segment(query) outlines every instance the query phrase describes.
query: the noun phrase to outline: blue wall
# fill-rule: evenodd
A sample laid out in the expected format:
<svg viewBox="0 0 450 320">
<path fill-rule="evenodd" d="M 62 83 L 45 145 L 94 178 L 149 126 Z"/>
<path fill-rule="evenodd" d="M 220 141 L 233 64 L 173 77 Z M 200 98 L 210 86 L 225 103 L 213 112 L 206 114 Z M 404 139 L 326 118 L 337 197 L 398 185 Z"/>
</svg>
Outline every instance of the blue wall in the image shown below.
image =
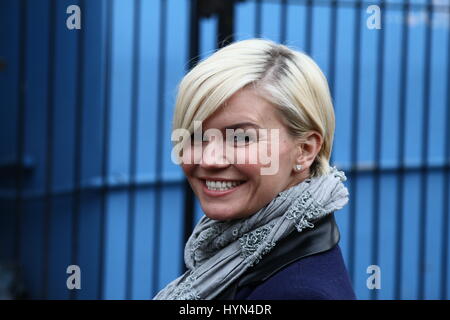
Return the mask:
<svg viewBox="0 0 450 320">
<path fill-rule="evenodd" d="M 23 268 L 26 285 L 33 298 L 71 298 L 66 286 L 66 266 L 77 263 L 82 271 L 82 288 L 74 297 L 84 299 L 147 299 L 182 272 L 183 232 L 183 174 L 170 160 L 170 127 L 177 84 L 186 71 L 188 63 L 189 27 L 189 0 L 144 0 L 140 6 L 139 47 L 134 47 L 135 2 L 124 0 L 105 0 L 93 1 L 57 0 L 52 12 L 49 0 L 27 0 L 23 11 L 20 7 L 21 1 L 3 0 L 0 4 L 0 56 L 7 64 L 0 73 L 0 164 L 5 166 L 14 162 L 18 154 L 20 103 L 22 98 L 24 110 L 23 162 L 30 168 L 24 179 L 19 221 L 16 212 L 16 191 L 13 177 L 3 178 L 0 183 L 0 260 L 18 260 Z M 421 297 L 432 299 L 449 298 L 449 277 L 443 285 L 442 274 L 450 270 L 442 252 L 448 247 L 445 201 L 449 159 L 446 155 L 448 116 L 449 11 L 435 13 L 431 33 L 430 61 L 426 60 L 426 24 L 420 7 L 413 7 L 410 15 L 408 48 L 402 52 L 402 12 L 399 7 L 389 7 L 382 12 L 385 41 L 382 101 L 377 105 L 378 49 L 381 31 L 366 28 L 366 5 L 359 11 L 361 39 L 359 72 L 355 73 L 355 12 L 352 6 L 338 6 L 336 26 L 330 26 L 331 6 L 317 6 L 309 13 L 302 1 L 289 1 L 284 40 L 281 28 L 282 6 L 276 1 L 263 1 L 261 8 L 261 37 L 282 41 L 303 50 L 307 50 L 306 23 L 312 17 L 311 55 L 329 78 L 334 66 L 333 90 L 337 125 L 332 162 L 345 170 L 356 167 L 348 182 L 352 197 L 350 205 L 336 215 L 342 234 L 340 243 L 359 299 L 374 298 L 366 283 L 368 265 L 378 264 L 382 271 L 382 288 L 375 297 L 382 299 L 415 299 Z M 235 40 L 255 37 L 256 1 L 236 4 Z M 215 48 L 217 17 L 201 21 L 200 55 L 206 58 Z M 81 5 L 84 36 L 80 37 L 80 30 L 66 29 L 66 7 L 77 3 Z M 407 57 L 406 82 L 401 82 L 401 68 L 405 52 Z M 84 43 L 84 61 L 79 65 L 80 38 Z M 400 114 L 402 85 L 405 89 L 405 110 Z M 330 41 L 336 35 L 336 51 L 330 53 Z M 379 218 L 379 234 L 375 236 L 374 215 Z M 398 220 L 398 201 L 403 203 L 402 220 Z M 381 135 L 380 154 L 376 154 L 377 133 Z M 429 100 L 424 99 L 425 84 L 429 82 Z M 379 198 L 374 199 L 377 180 L 380 186 Z M 400 183 L 404 186 L 404 196 L 398 200 Z M 80 150 L 76 149 L 77 131 L 81 137 Z M 21 44 L 25 53 L 24 64 L 20 63 Z M 428 132 L 423 122 L 425 112 L 428 116 Z M 78 189 L 81 207 L 75 210 Z M 379 129 L 375 120 L 378 115 L 382 117 Z M 401 236 L 401 256 L 396 254 Z M 378 251 L 378 260 L 374 261 L 373 249 Z M 379 202 L 379 211 L 374 209 L 373 201 Z M 202 213 L 196 203 L 197 220 Z M 108 5 L 112 5 L 112 16 L 108 16 Z M 404 123 L 404 132 L 399 131 L 399 123 Z M 109 18 L 113 30 L 107 32 Z M 360 84 L 355 97 L 355 83 Z M 77 120 L 77 110 L 81 110 L 81 117 Z M 139 72 L 132 71 L 136 62 Z"/>
</svg>

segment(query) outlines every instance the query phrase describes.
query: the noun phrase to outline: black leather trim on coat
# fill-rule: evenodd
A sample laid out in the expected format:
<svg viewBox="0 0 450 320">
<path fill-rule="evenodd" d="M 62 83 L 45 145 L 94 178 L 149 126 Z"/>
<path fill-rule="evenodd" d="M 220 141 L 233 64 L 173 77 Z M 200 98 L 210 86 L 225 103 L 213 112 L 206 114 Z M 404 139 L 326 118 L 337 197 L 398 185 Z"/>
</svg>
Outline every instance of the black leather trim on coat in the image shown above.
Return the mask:
<svg viewBox="0 0 450 320">
<path fill-rule="evenodd" d="M 307 229 L 300 232 L 294 231 L 287 237 L 279 242 L 274 249 L 264 256 L 260 262 L 245 273 L 234 283 L 230 286 L 217 297 L 214 299 L 223 300 L 229 300 L 234 298 L 239 288 L 249 285 L 261 283 L 288 265 L 302 258 L 332 249 L 339 242 L 340 234 L 333 213 L 332 213 L 314 222 L 314 227 L 311 229 Z"/>
</svg>

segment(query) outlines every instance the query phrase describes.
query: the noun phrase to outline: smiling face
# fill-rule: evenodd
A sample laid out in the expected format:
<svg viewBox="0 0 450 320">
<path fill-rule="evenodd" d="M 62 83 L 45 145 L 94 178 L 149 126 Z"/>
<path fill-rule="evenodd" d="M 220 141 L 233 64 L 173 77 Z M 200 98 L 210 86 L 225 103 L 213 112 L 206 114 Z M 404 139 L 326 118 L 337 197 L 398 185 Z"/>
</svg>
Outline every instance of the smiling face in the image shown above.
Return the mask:
<svg viewBox="0 0 450 320">
<path fill-rule="evenodd" d="M 194 192 L 198 198 L 204 212 L 209 218 L 217 220 L 226 220 L 244 218 L 255 213 L 269 203 L 278 193 L 295 185 L 309 176 L 308 169 L 298 173 L 293 169 L 296 164 L 302 164 L 302 151 L 301 144 L 288 133 L 288 129 L 283 123 L 275 107 L 262 97 L 252 88 L 244 88 L 233 95 L 226 104 L 202 123 L 202 128 L 208 140 L 201 143 L 202 148 L 200 161 L 190 165 L 196 147 L 194 144 L 184 150 L 182 168 Z M 262 149 L 267 150 L 273 160 L 278 161 L 278 169 L 274 175 L 261 175 L 261 169 L 270 166 L 259 157 Z M 231 140 L 226 142 L 207 133 L 215 131 L 222 133 L 223 137 L 227 136 L 227 129 L 235 129 L 235 133 Z M 270 132 L 274 129 L 278 130 L 278 138 L 275 142 L 270 137 Z M 246 134 L 239 133 L 239 129 L 244 130 Z M 278 143 L 278 148 L 274 148 L 274 143 Z M 270 154 L 271 150 L 278 154 Z"/>
</svg>

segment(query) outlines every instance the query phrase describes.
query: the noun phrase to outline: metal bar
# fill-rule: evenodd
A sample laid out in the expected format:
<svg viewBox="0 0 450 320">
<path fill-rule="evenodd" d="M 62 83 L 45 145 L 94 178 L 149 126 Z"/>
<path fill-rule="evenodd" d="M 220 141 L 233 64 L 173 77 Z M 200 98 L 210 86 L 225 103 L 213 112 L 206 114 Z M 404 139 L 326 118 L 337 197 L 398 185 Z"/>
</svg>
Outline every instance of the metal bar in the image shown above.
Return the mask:
<svg viewBox="0 0 450 320">
<path fill-rule="evenodd" d="M 189 55 L 188 68 L 191 69 L 197 64 L 200 59 L 199 53 L 200 49 L 200 34 L 201 36 L 200 22 L 199 5 L 198 0 L 190 0 L 190 28 L 189 33 L 190 37 L 189 48 Z"/>
<path fill-rule="evenodd" d="M 441 277 L 440 286 L 440 299 L 444 300 L 448 300 L 448 268 L 449 232 L 448 228 L 449 224 L 449 216 L 450 206 L 449 195 L 450 171 L 448 167 L 444 171 L 443 203 L 443 221 L 441 225 L 441 268 L 440 273 Z M 450 159 L 450 25 L 447 31 L 447 65 L 446 80 L 447 88 L 446 93 L 445 110 L 446 114 L 445 116 L 446 122 L 445 126 L 446 130 L 444 150 L 445 150 L 445 163 Z M 447 10 L 450 17 L 450 5 Z"/>
<path fill-rule="evenodd" d="M 153 179 L 141 179 L 143 180 L 130 183 L 125 181 L 120 183 L 91 183 L 80 186 L 80 192 L 102 192 L 102 189 L 107 187 L 111 191 L 117 191 L 126 190 L 132 187 L 139 189 L 150 189 L 155 187 L 156 183 Z M 372 174 L 377 170 L 385 174 L 396 173 L 399 171 L 399 167 L 388 167 L 372 165 L 360 165 L 348 167 L 342 167 L 338 165 L 337 168 L 344 171 L 349 174 L 360 174 L 358 175 Z M 76 190 L 73 188 L 53 188 L 52 193 L 52 197 L 68 195 L 73 194 Z M 426 164 L 429 173 L 436 172 L 441 172 L 444 170 L 450 169 L 450 163 L 445 163 L 441 165 Z M 24 192 L 22 196 L 22 200 L 28 200 L 39 199 L 45 196 L 45 193 L 39 192 L 31 191 L 29 192 Z M 0 199 L 15 199 L 15 191 L 7 189 L 0 189 Z M 415 173 L 419 172 L 426 166 L 419 165 L 413 166 L 404 166 L 403 169 L 405 173 Z M 175 180 L 165 180 L 164 185 L 167 186 L 178 186 L 184 183 L 185 179 L 177 179 Z M 106 180 L 111 179 L 111 177 L 107 177 Z M 136 180 L 140 180 L 138 177 Z"/>
<path fill-rule="evenodd" d="M 192 232 L 194 227 L 195 207 L 195 196 L 193 191 L 187 179 L 183 180 L 184 200 L 184 235 L 181 246 L 183 249 L 187 242 Z M 187 270 L 184 259 L 184 255 L 181 256 L 180 262 L 181 266 L 181 270 L 185 271 Z"/>
<path fill-rule="evenodd" d="M 234 41 L 233 29 L 234 17 L 234 0 L 231 0 L 224 3 L 223 10 L 219 11 L 218 18 L 218 47 L 221 48 L 226 46 Z"/>
<path fill-rule="evenodd" d="M 356 164 L 358 160 L 358 146 L 359 140 L 358 127 L 360 100 L 360 68 L 361 34 L 361 2 L 359 1 L 355 3 L 354 12 L 355 25 L 354 36 L 354 49 L 353 55 L 354 57 L 353 66 L 352 93 L 353 91 L 351 106 L 352 104 L 352 124 L 351 153 L 351 163 Z M 349 186 L 351 191 L 352 199 L 354 199 L 350 201 L 349 216 L 349 256 L 348 254 L 349 274 L 354 284 L 355 280 L 355 227 L 358 187 L 358 174 L 355 172 L 350 174 L 351 177 Z"/>
<path fill-rule="evenodd" d="M 313 22 L 313 11 L 312 0 L 307 0 L 306 3 L 306 13 L 305 26 L 304 31 L 305 31 L 304 35 L 305 41 L 305 52 L 309 55 L 311 55 L 312 46 L 312 42 Z"/>
<path fill-rule="evenodd" d="M 427 15 L 429 19 L 429 23 L 426 23 L 424 63 L 423 103 L 422 114 L 422 135 L 421 158 L 421 163 L 426 164 L 428 160 L 429 120 L 430 106 L 430 93 L 431 71 L 430 71 L 432 43 L 431 32 L 432 30 L 431 25 L 433 18 L 432 2 L 428 0 Z M 418 229 L 419 239 L 419 251 L 417 264 L 419 272 L 418 277 L 418 299 L 423 301 L 425 293 L 425 280 L 426 242 L 427 214 L 428 192 L 428 173 L 425 165 L 423 168 L 420 173 L 420 180 L 421 182 L 419 186 L 423 190 L 419 193 L 422 195 L 419 199 L 420 217 Z"/>
<path fill-rule="evenodd" d="M 156 150 L 156 173 L 155 196 L 154 214 L 155 215 L 153 235 L 154 245 L 153 260 L 154 268 L 152 278 L 153 286 L 152 293 L 156 293 L 159 287 L 159 267 L 160 251 L 161 221 L 161 206 L 162 172 L 163 165 L 161 156 L 163 148 L 162 139 L 157 139 Z M 166 46 L 166 36 L 167 6 L 167 0 L 160 0 L 160 18 L 159 41 L 158 46 L 159 50 L 158 73 L 157 120 L 158 118 L 155 135 L 160 136 L 163 131 L 164 107 L 165 80 Z"/>
<path fill-rule="evenodd" d="M 140 57 L 141 13 L 141 0 L 137 0 L 134 2 L 133 25 L 133 58 L 132 81 L 131 108 L 131 119 L 130 128 L 131 132 L 130 137 L 130 156 L 129 160 L 130 164 L 129 171 L 130 182 L 131 182 L 128 192 L 127 248 L 126 281 L 126 299 L 132 299 L 133 281 L 133 263 L 134 255 L 133 251 L 134 247 L 133 241 L 134 237 L 136 209 L 136 184 L 135 184 L 137 168 L 137 150 L 138 128 L 138 108 L 139 99 Z"/>
<path fill-rule="evenodd" d="M 406 91 L 408 83 L 407 73 L 409 44 L 409 32 L 408 19 L 410 8 L 410 4 L 409 0 L 406 0 L 403 4 L 403 15 L 402 20 L 403 26 L 401 34 L 401 51 L 400 56 L 401 64 L 399 84 L 400 88 L 399 108 L 398 119 L 399 117 L 398 134 L 398 147 L 399 151 L 398 156 L 398 179 L 396 214 L 397 212 L 396 227 L 395 269 L 395 277 L 394 298 L 397 300 L 401 299 L 402 273 L 402 265 L 403 227 L 404 204 L 403 206 L 404 193 L 405 173 L 404 168 L 406 148 L 405 141 L 405 119 L 404 115 L 406 110 Z"/>
<path fill-rule="evenodd" d="M 337 34 L 337 13 L 338 9 L 336 0 L 331 0 L 330 23 L 330 28 L 329 32 L 330 36 L 330 46 L 328 58 L 329 74 L 329 84 L 331 97 L 333 102 L 335 95 L 335 81 L 336 81 L 335 77 L 336 71 L 336 48 L 337 44 L 336 40 Z M 334 152 L 332 152 L 330 156 L 330 164 L 334 163 Z M 334 102 L 332 107 L 335 107 Z"/>
<path fill-rule="evenodd" d="M 113 23 L 114 5 L 114 0 L 104 1 L 105 9 L 105 50 L 104 54 L 105 56 L 104 73 L 103 77 L 104 79 L 103 118 L 102 120 L 103 124 L 103 136 L 101 156 L 101 172 L 102 182 L 104 187 L 101 190 L 100 200 L 99 251 L 98 278 L 98 288 L 97 299 L 99 300 L 104 298 L 104 277 L 103 277 L 105 266 L 105 245 L 106 223 L 107 197 L 109 190 L 109 186 L 107 181 L 109 168 L 110 132 L 111 86 L 111 70 L 112 48 Z"/>
<path fill-rule="evenodd" d="M 71 264 L 78 265 L 79 242 L 79 231 L 81 200 L 81 176 L 83 168 L 82 167 L 82 136 L 84 125 L 83 121 L 84 99 L 84 77 L 85 55 L 84 51 L 85 47 L 85 28 L 83 27 L 77 31 L 78 38 L 77 67 L 77 76 L 75 108 L 75 141 L 74 164 L 74 174 L 73 179 L 74 191 L 72 199 L 72 241 Z M 70 290 L 70 299 L 77 299 L 78 290 Z M 83 10 L 85 7 L 85 0 L 79 0 L 81 12 L 85 13 L 88 10 Z"/>
<path fill-rule="evenodd" d="M 51 225 L 51 216 L 53 211 L 52 204 L 52 191 L 53 169 L 53 142 L 54 130 L 53 126 L 55 105 L 54 100 L 55 71 L 54 64 L 55 60 L 56 24 L 57 15 L 56 14 L 56 0 L 51 0 L 49 3 L 49 30 L 48 53 L 48 66 L 47 83 L 48 83 L 46 95 L 47 104 L 46 143 L 47 141 L 45 160 L 45 185 L 44 208 L 43 242 L 43 260 L 44 262 L 42 279 L 43 283 L 43 288 L 42 296 L 47 298 L 48 292 L 48 279 L 49 253 Z"/>
<path fill-rule="evenodd" d="M 191 69 L 196 65 L 199 60 L 199 52 L 200 44 L 199 42 L 201 29 L 200 28 L 200 20 L 198 0 L 190 0 L 190 26 L 189 35 L 190 39 L 189 44 L 189 51 L 188 68 Z M 183 181 L 184 199 L 184 234 L 181 246 L 183 249 L 191 234 L 194 226 L 195 206 L 195 196 L 191 187 L 186 177 Z M 181 270 L 185 271 L 187 270 L 183 256 L 180 258 Z"/>
<path fill-rule="evenodd" d="M 261 0 L 256 0 L 255 3 L 255 26 L 254 24 L 255 32 L 255 36 L 256 38 L 260 38 L 262 35 L 262 17 L 261 19 L 262 13 L 262 5 Z"/>
<path fill-rule="evenodd" d="M 19 11 L 18 15 L 23 14 L 23 18 L 17 20 L 20 34 L 19 47 L 19 56 L 17 92 L 18 108 L 17 112 L 16 125 L 16 161 L 18 165 L 23 162 L 25 143 L 25 114 L 26 94 L 25 90 L 26 76 L 26 63 L 27 41 L 28 31 L 27 33 L 28 24 L 26 0 L 21 0 L 19 4 Z M 15 261 L 19 263 L 21 256 L 21 246 L 22 228 L 21 224 L 23 208 L 23 171 L 19 165 L 15 173 L 15 209 L 14 244 L 13 253 Z"/>
<path fill-rule="evenodd" d="M 281 6 L 280 25 L 280 42 L 282 43 L 286 43 L 287 33 L 288 18 L 287 11 L 288 7 L 287 0 L 281 0 Z"/>
<path fill-rule="evenodd" d="M 373 236 L 372 245 L 371 264 L 379 265 L 380 214 L 381 190 L 381 174 L 380 167 L 382 147 L 382 125 L 384 101 L 384 89 L 383 85 L 384 81 L 384 71 L 385 29 L 383 25 L 379 31 L 377 64 L 379 72 L 377 74 L 376 91 L 375 106 L 377 109 L 375 115 L 375 140 L 374 145 L 375 169 L 373 173 L 374 179 L 374 185 L 372 203 L 373 211 L 372 220 Z M 371 299 L 374 300 L 378 299 L 378 290 L 371 290 Z M 382 13 L 386 3 L 382 0 L 380 4 L 380 9 Z"/>
<path fill-rule="evenodd" d="M 79 189 L 80 192 L 103 192 L 102 188 L 103 189 L 107 187 L 109 191 L 117 191 L 126 190 L 134 185 L 134 188 L 146 189 L 155 188 L 156 182 L 152 180 L 147 180 L 149 181 L 130 183 L 126 182 L 114 184 L 109 183 L 94 183 L 87 185 L 81 186 Z M 54 188 L 51 193 L 53 197 L 68 195 L 72 194 L 76 191 L 75 188 L 62 188 L 58 189 Z M 22 200 L 28 200 L 39 199 L 45 197 L 45 192 L 33 192 L 29 192 L 23 193 Z M 15 195 L 14 190 L 10 191 L 0 190 L 0 199 L 15 199 Z M 170 186 L 176 186 L 183 183 L 184 180 L 178 179 L 180 180 L 173 180 L 165 181 L 163 185 Z M 108 177 L 105 179 L 109 179 Z"/>
</svg>

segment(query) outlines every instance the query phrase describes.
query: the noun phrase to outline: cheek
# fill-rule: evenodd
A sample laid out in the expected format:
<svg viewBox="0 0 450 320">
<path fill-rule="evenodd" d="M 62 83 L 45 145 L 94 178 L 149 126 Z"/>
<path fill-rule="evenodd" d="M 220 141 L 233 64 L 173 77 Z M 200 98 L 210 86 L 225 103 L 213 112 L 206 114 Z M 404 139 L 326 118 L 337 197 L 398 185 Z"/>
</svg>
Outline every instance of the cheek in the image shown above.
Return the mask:
<svg viewBox="0 0 450 320">
<path fill-rule="evenodd" d="M 261 165 L 257 163 L 256 164 L 242 163 L 240 164 L 238 163 L 233 165 L 231 170 L 239 172 L 240 177 L 244 177 L 252 188 L 255 188 L 255 186 L 259 185 L 261 181 Z"/>
<path fill-rule="evenodd" d="M 182 164 L 199 164 L 201 161 L 203 151 L 203 147 L 204 148 L 202 144 L 197 144 L 193 145 L 184 145 L 180 153 L 181 155 L 181 160 Z"/>
<path fill-rule="evenodd" d="M 246 147 L 235 148 L 231 150 L 230 151 L 230 155 L 229 159 L 230 163 L 240 164 L 259 165 L 258 152 L 258 144 L 252 144 Z"/>
<path fill-rule="evenodd" d="M 230 163 L 243 164 L 249 164 L 262 167 L 265 166 L 269 166 L 271 161 L 278 161 L 279 153 L 279 145 L 272 145 L 266 141 L 262 141 L 260 142 L 251 144 L 245 147 L 230 149 L 226 153 L 230 155 L 228 158 Z"/>
<path fill-rule="evenodd" d="M 277 151 L 279 155 L 280 164 L 281 163 L 285 163 L 289 162 L 290 163 L 295 160 L 295 154 L 297 146 L 296 145 L 286 134 L 282 134 L 279 140 L 277 147 Z"/>
<path fill-rule="evenodd" d="M 283 144 L 280 144 L 279 155 L 279 159 L 280 163 L 284 166 L 293 164 L 294 160 L 293 153 L 295 146 L 292 146 L 286 143 L 285 144 L 281 143 Z"/>
<path fill-rule="evenodd" d="M 184 163 L 180 165 L 182 166 L 181 167 L 185 175 L 188 179 L 191 177 L 193 169 L 194 169 L 195 165 L 193 164 L 188 164 Z"/>
</svg>

